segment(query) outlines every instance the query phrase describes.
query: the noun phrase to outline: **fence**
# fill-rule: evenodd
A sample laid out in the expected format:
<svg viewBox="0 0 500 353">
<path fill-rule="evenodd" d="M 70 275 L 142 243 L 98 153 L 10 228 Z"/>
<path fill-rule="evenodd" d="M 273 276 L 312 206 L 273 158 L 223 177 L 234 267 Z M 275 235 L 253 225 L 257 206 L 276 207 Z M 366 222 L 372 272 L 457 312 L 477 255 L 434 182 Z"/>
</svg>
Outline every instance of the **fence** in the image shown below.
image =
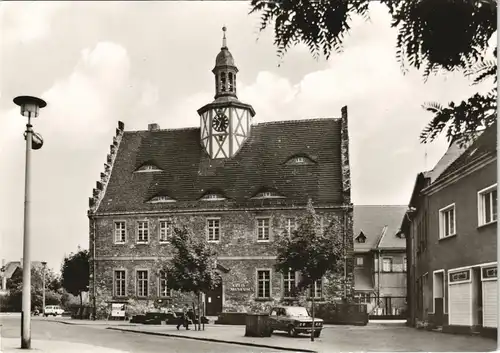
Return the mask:
<svg viewBox="0 0 500 353">
<path fill-rule="evenodd" d="M 406 297 L 400 296 L 383 296 L 381 297 L 374 297 L 371 302 L 371 307 L 369 311 L 369 317 L 372 319 L 407 319 L 407 304 Z"/>
</svg>

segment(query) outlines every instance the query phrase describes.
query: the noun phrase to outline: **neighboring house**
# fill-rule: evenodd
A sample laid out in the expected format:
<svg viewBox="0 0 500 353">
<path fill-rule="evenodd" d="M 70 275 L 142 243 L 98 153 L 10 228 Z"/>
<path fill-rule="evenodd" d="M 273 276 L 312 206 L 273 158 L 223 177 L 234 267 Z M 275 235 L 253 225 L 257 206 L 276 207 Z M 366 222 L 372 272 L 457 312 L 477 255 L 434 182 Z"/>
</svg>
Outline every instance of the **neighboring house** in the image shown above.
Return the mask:
<svg viewBox="0 0 500 353">
<path fill-rule="evenodd" d="M 6 263 L 4 259 L 2 259 L 2 267 L 0 268 L 1 286 L 0 291 L 0 295 L 4 295 L 8 294 L 7 285 L 7 280 L 9 280 L 12 276 L 17 268 L 21 266 L 21 262 L 17 261 L 14 261 Z"/>
<path fill-rule="evenodd" d="M 355 205 L 353 218 L 355 266 L 354 271 L 355 295 L 361 303 L 366 303 L 368 312 L 375 316 L 404 316 L 406 311 L 406 240 L 400 230 L 401 219 L 407 210 L 407 206 L 374 206 Z"/>
<path fill-rule="evenodd" d="M 6 295 L 8 294 L 7 285 L 7 281 L 12 277 L 15 272 L 17 268 L 22 268 L 22 261 L 12 261 L 7 263 L 6 264 L 4 259 L 2 259 L 2 265 L 0 269 L 0 276 L 1 280 L 0 295 Z M 37 261 L 32 261 L 32 266 L 41 266 L 41 262 Z"/>
<path fill-rule="evenodd" d="M 104 169 L 89 201 L 91 272 L 90 295 L 98 316 L 106 315 L 111 303 L 125 303 L 129 313 L 142 312 L 159 300 L 174 305 L 187 300 L 185 296 L 170 290 L 165 275 L 158 266 L 158 260 L 170 260 L 173 253 L 169 240 L 175 222 L 192 226 L 195 234 L 218 248 L 218 268 L 223 284 L 204 296 L 208 316 L 224 311 L 262 310 L 288 298 L 300 275 L 292 272 L 284 277 L 273 268 L 276 255 L 274 240 L 277 234 L 291 231 L 296 225 L 296 217 L 303 214 L 307 201 L 311 198 L 324 227 L 332 223 L 335 230 L 344 236 L 346 253 L 352 249 L 352 205 L 350 201 L 350 177 L 348 145 L 347 108 L 342 108 L 342 116 L 337 118 L 283 121 L 253 124 L 255 112 L 252 106 L 239 101 L 236 94 L 237 68 L 224 40 L 213 71 L 215 78 L 215 100 L 199 109 L 200 127 L 161 130 L 157 124 L 150 124 L 147 131 L 124 131 L 124 124 L 120 121 Z M 307 298 L 314 296 L 317 301 L 332 301 L 352 292 L 352 259 L 348 257 L 345 275 L 329 274 L 307 293 Z"/>
<path fill-rule="evenodd" d="M 482 133 L 470 146 L 459 149 L 455 140 L 451 145 L 449 151 L 432 171 L 418 174 L 409 206 L 410 210 L 403 218 L 402 229 L 408 236 L 409 263 L 411 267 L 409 283 L 410 291 L 410 311 L 409 324 L 415 326 L 420 322 L 449 331 L 467 331 L 471 330 L 496 331 L 498 323 L 497 262 L 497 188 L 496 143 L 497 137 L 496 124 Z"/>
</svg>

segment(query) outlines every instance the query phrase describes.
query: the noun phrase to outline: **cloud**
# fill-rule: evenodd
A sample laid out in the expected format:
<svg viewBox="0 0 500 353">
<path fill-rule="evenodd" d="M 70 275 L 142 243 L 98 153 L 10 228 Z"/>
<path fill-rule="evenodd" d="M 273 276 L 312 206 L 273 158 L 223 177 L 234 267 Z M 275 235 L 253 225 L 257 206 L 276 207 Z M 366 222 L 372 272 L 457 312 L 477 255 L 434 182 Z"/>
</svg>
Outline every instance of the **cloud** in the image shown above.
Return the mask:
<svg viewBox="0 0 500 353">
<path fill-rule="evenodd" d="M 116 118 L 128 105 L 126 98 L 128 93 L 130 64 L 127 52 L 122 46 L 109 42 L 100 42 L 93 48 L 87 48 L 82 51 L 81 58 L 70 76 L 57 81 L 49 90 L 41 96 L 48 101 L 48 106 L 43 112 L 45 117 L 40 125 L 40 129 L 44 129 L 51 135 L 63 140 L 75 142 L 82 141 L 90 142 L 102 134 L 109 134 L 116 122 Z"/>
<path fill-rule="evenodd" d="M 2 24 L 2 32 L 3 46 L 15 41 L 25 43 L 30 41 L 37 40 L 47 37 L 50 33 L 51 27 L 51 18 L 60 10 L 68 5 L 62 1 L 47 2 L 37 1 L 23 2 L 4 2 L 0 8 L 0 16 Z"/>
<path fill-rule="evenodd" d="M 404 75 L 396 58 L 395 47 L 396 31 L 387 25 L 388 13 L 375 11 L 369 23 L 358 22 L 347 39 L 344 53 L 333 55 L 326 68 L 304 74 L 297 82 L 292 82 L 277 71 L 262 71 L 246 82 L 238 81 L 238 96 L 241 101 L 252 104 L 256 112 L 254 123 L 278 120 L 289 120 L 322 117 L 339 117 L 341 106 L 348 105 L 351 161 L 353 184 L 353 199 L 355 203 L 376 204 L 407 204 L 416 173 L 433 167 L 447 147 L 446 139 L 441 137 L 432 144 L 422 145 L 419 140 L 419 134 L 432 116 L 421 108 L 422 103 L 429 101 L 447 102 L 466 98 L 478 90 L 487 90 L 487 85 L 471 87 L 469 81 L 460 74 L 450 74 L 431 77 L 426 84 L 421 73 L 413 70 Z M 201 98 L 210 96 L 210 88 L 178 102 L 170 111 L 193 111 L 211 101 L 211 97 L 203 102 Z M 241 73 L 245 67 L 239 67 Z"/>
</svg>

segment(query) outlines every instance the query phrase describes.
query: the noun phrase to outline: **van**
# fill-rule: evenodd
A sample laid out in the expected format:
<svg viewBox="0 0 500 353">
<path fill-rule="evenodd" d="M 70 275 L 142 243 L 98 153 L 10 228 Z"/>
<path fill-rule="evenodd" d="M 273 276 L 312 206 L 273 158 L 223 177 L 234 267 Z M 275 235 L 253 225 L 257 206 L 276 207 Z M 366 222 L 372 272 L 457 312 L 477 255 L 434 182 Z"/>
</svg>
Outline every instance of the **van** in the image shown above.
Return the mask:
<svg viewBox="0 0 500 353">
<path fill-rule="evenodd" d="M 49 306 L 45 306 L 44 315 L 46 317 L 50 315 L 54 316 L 58 315 L 62 315 L 64 311 L 59 305 L 47 305 Z"/>
</svg>

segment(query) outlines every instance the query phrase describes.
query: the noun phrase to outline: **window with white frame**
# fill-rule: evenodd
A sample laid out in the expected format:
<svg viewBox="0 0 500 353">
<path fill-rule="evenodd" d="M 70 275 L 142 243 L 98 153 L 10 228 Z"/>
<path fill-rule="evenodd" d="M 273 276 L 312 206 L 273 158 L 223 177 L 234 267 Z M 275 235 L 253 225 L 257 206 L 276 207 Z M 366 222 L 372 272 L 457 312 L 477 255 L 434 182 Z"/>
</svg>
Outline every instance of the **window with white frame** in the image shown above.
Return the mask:
<svg viewBox="0 0 500 353">
<path fill-rule="evenodd" d="M 311 284 L 309 288 L 309 296 L 311 299 L 314 295 L 314 298 L 321 298 L 322 296 L 322 280 L 320 279 Z"/>
<path fill-rule="evenodd" d="M 126 222 L 124 221 L 118 221 L 114 222 L 114 240 L 116 244 L 125 243 L 126 241 Z"/>
<path fill-rule="evenodd" d="M 270 237 L 270 219 L 268 218 L 261 218 L 257 219 L 257 240 L 260 241 L 269 241 Z"/>
<path fill-rule="evenodd" d="M 137 270 L 136 273 L 136 293 L 138 297 L 147 297 L 148 295 L 148 271 L 146 270 Z"/>
<path fill-rule="evenodd" d="M 210 242 L 216 242 L 220 241 L 220 219 L 207 219 L 207 240 Z"/>
<path fill-rule="evenodd" d="M 149 240 L 149 222 L 147 221 L 138 221 L 137 224 L 137 242 L 140 243 L 147 243 Z"/>
<path fill-rule="evenodd" d="M 159 241 L 162 242 L 167 242 L 169 237 L 170 238 L 171 238 L 173 233 L 173 226 L 172 221 L 168 220 L 160 220 L 159 225 Z"/>
<path fill-rule="evenodd" d="M 271 270 L 265 269 L 263 270 L 258 270 L 257 273 L 257 298 L 270 298 L 271 296 Z"/>
<path fill-rule="evenodd" d="M 371 294 L 369 293 L 359 293 L 359 303 L 364 304 L 369 304 L 371 301 Z"/>
<path fill-rule="evenodd" d="M 383 258 L 382 261 L 382 272 L 391 272 L 392 270 L 392 259 L 390 258 Z"/>
<path fill-rule="evenodd" d="M 160 271 L 159 276 L 159 284 L 158 282 L 159 288 L 158 286 L 159 293 L 159 297 L 171 297 L 172 291 L 172 290 L 168 288 L 168 286 L 167 273 L 164 271 Z"/>
<path fill-rule="evenodd" d="M 289 237 L 290 236 L 291 236 L 293 231 L 296 229 L 296 222 L 295 218 L 287 218 L 286 221 L 286 231 Z"/>
<path fill-rule="evenodd" d="M 356 266 L 363 266 L 363 264 L 364 258 L 361 256 L 357 256 L 356 259 Z"/>
<path fill-rule="evenodd" d="M 497 183 L 491 186 L 478 192 L 478 225 L 480 226 L 488 224 L 497 221 Z"/>
<path fill-rule="evenodd" d="M 440 231 L 439 233 L 440 239 L 452 236 L 456 234 L 455 213 L 455 205 L 453 204 L 444 208 L 439 211 L 439 219 Z"/>
<path fill-rule="evenodd" d="M 283 297 L 286 298 L 290 298 L 294 296 L 293 292 L 296 285 L 296 273 L 290 270 L 287 274 L 283 275 Z"/>
<path fill-rule="evenodd" d="M 114 296 L 119 297 L 125 297 L 126 295 L 126 271 L 124 270 L 115 270 L 114 273 Z"/>
</svg>

